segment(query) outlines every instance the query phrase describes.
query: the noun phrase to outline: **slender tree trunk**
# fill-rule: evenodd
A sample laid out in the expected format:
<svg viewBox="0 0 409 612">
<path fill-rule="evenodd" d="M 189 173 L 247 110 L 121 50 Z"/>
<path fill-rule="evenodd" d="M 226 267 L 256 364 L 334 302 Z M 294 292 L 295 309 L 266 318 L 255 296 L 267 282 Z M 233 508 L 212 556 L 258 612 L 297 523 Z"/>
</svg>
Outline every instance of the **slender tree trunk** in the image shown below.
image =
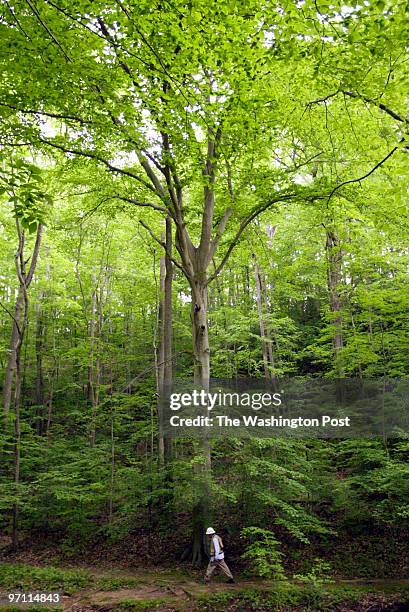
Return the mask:
<svg viewBox="0 0 409 612">
<path fill-rule="evenodd" d="M 265 301 L 265 290 L 263 285 L 263 281 L 256 258 L 253 259 L 255 263 L 254 268 L 256 284 L 256 297 L 259 322 L 260 335 L 262 343 L 262 352 L 265 378 L 268 381 L 274 380 L 274 359 L 268 323 L 265 319 L 265 314 L 263 305 L 263 301 Z"/>
<path fill-rule="evenodd" d="M 44 418 L 43 410 L 44 406 L 44 380 L 43 363 L 44 337 L 45 329 L 42 306 L 45 295 L 45 291 L 41 289 L 39 296 L 39 301 L 36 310 L 36 322 L 35 343 L 36 365 L 36 394 L 37 416 L 37 432 L 40 436 L 43 430 Z"/>
<path fill-rule="evenodd" d="M 162 465 L 169 463 L 172 457 L 172 438 L 164 433 L 164 404 L 172 386 L 173 378 L 172 348 L 173 344 L 172 331 L 172 296 L 173 274 L 173 266 L 171 258 L 172 254 L 172 224 L 171 220 L 168 216 L 166 220 L 165 243 L 166 248 L 165 254 L 160 261 L 160 289 L 159 322 L 158 326 L 160 335 L 159 346 L 157 353 L 157 376 L 158 398 L 159 445 L 159 460 Z M 167 478 L 171 476 L 167 471 Z"/>
<path fill-rule="evenodd" d="M 165 267 L 164 297 L 163 320 L 163 359 L 164 363 L 163 378 L 164 389 L 170 391 L 173 381 L 173 363 L 172 359 L 173 341 L 173 337 L 172 330 L 173 326 L 172 313 L 172 306 L 173 266 L 171 258 L 172 250 L 172 223 L 170 217 L 166 218 L 166 244 Z M 164 442 L 164 458 L 166 465 L 172 460 L 172 437 L 165 435 Z M 169 470 L 167 476 L 170 477 Z"/>
<path fill-rule="evenodd" d="M 27 321 L 28 307 L 28 299 L 25 298 L 24 313 L 21 319 L 21 331 L 16 349 L 15 386 L 14 413 L 15 446 L 14 459 L 14 483 L 17 490 L 20 480 L 21 444 L 21 422 L 20 418 L 21 396 L 22 381 L 21 368 L 21 349 L 24 338 L 24 329 Z M 18 531 L 19 505 L 14 502 L 13 509 L 12 532 L 12 546 L 15 551 L 18 547 Z"/>
<path fill-rule="evenodd" d="M 342 297 L 340 291 L 340 286 L 342 278 L 342 263 L 343 255 L 338 236 L 332 231 L 327 230 L 326 237 L 327 265 L 327 277 L 329 297 L 329 304 L 331 316 L 331 323 L 333 326 L 333 331 L 332 340 L 334 351 L 335 370 L 338 378 L 342 378 L 344 374 L 342 362 L 343 334 L 342 328 L 343 324 L 342 310 Z"/>
<path fill-rule="evenodd" d="M 58 358 L 56 352 L 56 346 L 55 323 L 55 316 L 53 316 L 52 321 L 52 341 L 53 363 L 53 367 L 50 379 L 50 383 L 49 396 L 47 400 L 47 414 L 46 433 L 47 437 L 49 434 L 52 421 L 53 413 L 53 407 L 54 387 L 58 380 L 59 369 L 58 364 Z"/>
<path fill-rule="evenodd" d="M 115 465 L 116 461 L 115 452 L 115 435 L 114 416 L 114 412 L 111 405 L 111 466 L 110 483 L 109 506 L 109 523 L 112 524 L 113 514 L 113 501 L 115 482 Z"/>
<path fill-rule="evenodd" d="M 9 352 L 3 387 L 3 406 L 5 415 L 7 416 L 9 412 L 12 398 L 13 382 L 16 366 L 16 359 L 17 349 L 19 342 L 19 330 L 21 327 L 21 319 L 24 303 L 23 288 L 20 285 L 17 298 L 15 305 L 13 319 L 11 336 L 9 348 Z"/>
<path fill-rule="evenodd" d="M 90 345 L 88 371 L 88 382 L 87 386 L 88 390 L 88 400 L 93 406 L 94 402 L 94 359 L 95 339 L 96 317 L 96 294 L 97 290 L 96 283 L 96 276 L 94 271 L 92 278 L 91 297 L 90 317 L 89 324 L 89 339 Z"/>
<path fill-rule="evenodd" d="M 96 349 L 94 379 L 94 396 L 93 413 L 94 431 L 93 429 L 94 437 L 94 441 L 95 443 L 96 424 L 97 414 L 100 401 L 100 395 L 102 371 L 101 356 L 101 349 L 102 337 L 104 322 L 104 311 L 105 299 L 104 295 L 105 287 L 105 277 L 99 289 L 99 294 L 97 294 L 97 328 L 96 341 L 95 345 Z"/>
<path fill-rule="evenodd" d="M 154 347 L 156 351 L 157 391 L 158 397 L 158 430 L 159 438 L 158 443 L 159 449 L 159 461 L 162 466 L 165 460 L 163 422 L 164 383 L 165 357 L 165 342 L 164 338 L 165 332 L 164 318 L 165 302 L 165 281 L 166 269 L 165 256 L 163 255 L 160 260 L 159 300 L 157 294 L 157 306 L 158 312 L 156 329 L 158 330 L 154 333 L 159 335 L 159 345 Z M 157 343 L 155 338 L 155 346 Z"/>
<path fill-rule="evenodd" d="M 21 446 L 21 424 L 20 419 L 21 397 L 22 382 L 21 361 L 21 352 L 28 320 L 28 289 L 32 281 L 36 266 L 41 243 L 42 233 L 42 225 L 38 224 L 37 234 L 30 265 L 28 273 L 26 269 L 27 260 L 25 258 L 25 235 L 21 228 L 20 221 L 16 217 L 16 225 L 19 242 L 18 249 L 15 258 L 17 275 L 19 280 L 19 292 L 16 307 L 21 295 L 23 301 L 19 307 L 19 318 L 13 320 L 12 337 L 13 340 L 14 328 L 16 328 L 17 334 L 17 339 L 13 347 L 15 360 L 13 370 L 15 374 L 14 409 L 14 427 L 15 439 L 14 462 L 14 482 L 16 490 L 16 496 L 20 480 Z M 12 544 L 14 549 L 18 548 L 19 502 L 14 502 L 12 510 Z"/>
<path fill-rule="evenodd" d="M 270 367 L 270 379 L 273 380 L 275 379 L 275 359 L 273 349 L 273 345 L 272 341 L 273 339 L 273 335 L 271 332 L 270 324 L 267 317 L 265 319 L 265 330 L 267 342 L 267 354 L 268 360 Z M 264 302 L 265 312 L 268 312 L 268 299 L 267 295 L 265 279 L 260 276 L 261 284 L 261 290 Z"/>
<path fill-rule="evenodd" d="M 92 276 L 91 298 L 90 307 L 89 332 L 90 344 L 88 374 L 88 381 L 87 385 L 88 391 L 88 399 L 91 405 L 91 417 L 90 440 L 91 447 L 95 445 L 96 429 L 96 415 L 98 402 L 97 389 L 98 365 L 97 361 L 98 357 L 95 358 L 96 347 L 98 333 L 97 332 L 98 325 L 97 302 L 97 295 L 98 289 L 95 271 Z"/>
</svg>

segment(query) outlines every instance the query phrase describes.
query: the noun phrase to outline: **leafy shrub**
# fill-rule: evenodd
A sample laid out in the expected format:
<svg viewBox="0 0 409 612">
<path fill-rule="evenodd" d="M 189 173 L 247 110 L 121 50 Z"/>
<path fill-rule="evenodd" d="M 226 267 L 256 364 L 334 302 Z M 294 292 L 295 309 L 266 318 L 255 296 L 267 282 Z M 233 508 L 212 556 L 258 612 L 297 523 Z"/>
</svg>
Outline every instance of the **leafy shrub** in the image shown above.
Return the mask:
<svg viewBox="0 0 409 612">
<path fill-rule="evenodd" d="M 293 578 L 307 584 L 310 584 L 315 586 L 319 586 L 323 584 L 333 582 L 330 575 L 331 568 L 331 564 L 319 558 L 315 558 L 312 566 L 308 572 L 304 574 L 294 574 Z"/>
<path fill-rule="evenodd" d="M 271 531 L 255 527 L 248 527 L 241 530 L 241 536 L 245 538 L 249 541 L 245 553 L 241 556 L 249 562 L 249 569 L 251 573 L 257 576 L 266 578 L 285 579 L 284 569 L 281 561 L 283 554 L 278 549 L 279 543 L 275 538 Z"/>
</svg>

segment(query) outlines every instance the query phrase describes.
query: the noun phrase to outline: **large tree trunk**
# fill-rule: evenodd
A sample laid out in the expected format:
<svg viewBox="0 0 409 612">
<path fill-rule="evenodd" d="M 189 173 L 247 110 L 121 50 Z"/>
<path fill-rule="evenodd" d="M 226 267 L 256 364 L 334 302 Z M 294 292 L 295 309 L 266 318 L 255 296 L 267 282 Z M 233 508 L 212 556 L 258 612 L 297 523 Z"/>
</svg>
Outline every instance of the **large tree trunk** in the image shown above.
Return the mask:
<svg viewBox="0 0 409 612">
<path fill-rule="evenodd" d="M 194 359 L 194 384 L 208 391 L 210 375 L 210 354 L 207 313 L 208 301 L 208 289 L 206 279 L 202 280 L 194 279 L 191 286 L 192 302 L 191 308 L 192 328 L 193 355 Z"/>
<path fill-rule="evenodd" d="M 175 245 L 180 257 L 180 262 L 175 262 L 185 275 L 191 287 L 192 344 L 194 360 L 194 385 L 208 391 L 210 375 L 210 355 L 207 314 L 208 302 L 208 281 L 206 273 L 222 237 L 232 210 L 227 208 L 214 229 L 214 214 L 215 194 L 214 189 L 216 165 L 218 154 L 217 148 L 220 142 L 222 130 L 220 126 L 208 126 L 207 153 L 202 172 L 204 178 L 203 187 L 203 206 L 200 241 L 198 247 L 194 246 L 186 228 L 183 204 L 183 185 L 178 175 L 177 167 L 165 122 L 161 127 L 162 147 L 162 157 L 160 166 L 155 165 L 163 175 L 164 182 L 160 179 L 144 154 L 138 153 L 140 163 L 155 191 L 165 205 L 176 226 L 176 238 Z M 192 559 L 195 563 L 202 559 L 204 528 L 208 518 L 210 504 L 209 499 L 210 490 L 209 483 L 211 471 L 208 439 L 204 436 L 199 443 L 198 455 L 194 465 L 197 472 L 195 481 L 200 483 L 196 494 L 197 504 L 193 511 L 194 535 Z M 146 228 L 154 239 L 168 252 L 163 240 L 159 240 L 148 226 L 141 219 L 141 224 Z M 216 277 L 229 256 L 230 250 L 212 276 Z M 168 92 L 171 87 L 169 83 L 163 82 L 163 92 Z M 244 230 L 245 226 L 241 227 L 240 233 Z"/>
<path fill-rule="evenodd" d="M 194 384 L 195 388 L 209 391 L 210 375 L 210 354 L 207 311 L 208 301 L 208 291 L 207 280 L 204 275 L 200 275 L 191 285 L 192 301 L 191 310 L 194 365 Z M 197 501 L 193 510 L 193 537 L 192 560 L 193 564 L 200 564 L 205 556 L 204 528 L 209 524 L 211 515 L 210 510 L 210 493 L 211 459 L 209 442 L 205 431 L 203 435 L 199 442 L 198 454 L 200 461 L 196 463 Z M 202 412 L 206 417 L 207 411 L 205 407 Z"/>
</svg>

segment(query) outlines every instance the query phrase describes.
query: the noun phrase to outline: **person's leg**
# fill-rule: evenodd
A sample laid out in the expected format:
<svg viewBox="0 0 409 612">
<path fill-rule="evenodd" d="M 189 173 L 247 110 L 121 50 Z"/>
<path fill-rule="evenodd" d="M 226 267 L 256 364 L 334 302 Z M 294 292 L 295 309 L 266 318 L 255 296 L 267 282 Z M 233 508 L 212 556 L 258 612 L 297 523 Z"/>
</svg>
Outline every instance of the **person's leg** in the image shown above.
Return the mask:
<svg viewBox="0 0 409 612">
<path fill-rule="evenodd" d="M 212 575 L 217 566 L 217 563 L 210 561 L 207 567 L 204 579 L 207 582 L 209 582 Z"/>
<path fill-rule="evenodd" d="M 224 560 L 221 560 L 217 562 L 218 567 L 219 567 L 222 571 L 229 579 L 233 581 L 234 579 L 232 574 L 229 568 Z"/>
</svg>

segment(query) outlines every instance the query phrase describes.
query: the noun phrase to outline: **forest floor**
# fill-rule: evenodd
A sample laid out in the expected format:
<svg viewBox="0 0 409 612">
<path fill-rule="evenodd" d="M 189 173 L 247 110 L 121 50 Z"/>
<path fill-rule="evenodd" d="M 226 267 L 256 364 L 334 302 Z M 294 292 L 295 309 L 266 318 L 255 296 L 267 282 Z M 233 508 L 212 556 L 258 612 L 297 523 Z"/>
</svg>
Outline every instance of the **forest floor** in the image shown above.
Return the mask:
<svg viewBox="0 0 409 612">
<path fill-rule="evenodd" d="M 303 584 L 290 581 L 274 581 L 240 578 L 236 584 L 227 584 L 222 576 L 216 576 L 209 586 L 202 582 L 202 573 L 186 568 L 134 568 L 120 569 L 74 564 L 62 567 L 3 562 L 0 565 L 0 592 L 36 590 L 62 592 L 62 607 L 54 608 L 68 612 L 155 610 L 172 612 L 220 611 L 224 612 L 249 611 L 334 610 L 342 612 L 353 611 L 403 611 L 409 609 L 409 580 L 348 580 L 322 584 Z M 34 610 L 33 605 L 24 609 Z"/>
<path fill-rule="evenodd" d="M 123 609 L 145 609 L 174 610 L 187 612 L 199 610 L 222 609 L 224 604 L 228 610 L 245 610 L 260 609 L 257 600 L 257 594 L 264 594 L 267 606 L 268 593 L 275 594 L 274 584 L 270 581 L 252 580 L 239 580 L 234 586 L 220 581 L 214 581 L 209 585 L 199 583 L 195 581 L 172 576 L 158 580 L 157 576 L 145 574 L 142 583 L 136 588 L 122 588 L 111 591 L 86 590 L 64 600 L 63 610 L 74 612 L 86 610 L 116 610 L 119 606 Z M 355 586 L 355 594 L 361 590 L 362 595 L 361 602 L 357 601 L 356 606 L 350 608 L 348 602 L 338 602 L 340 610 L 354 609 L 359 610 L 404 610 L 406 606 L 398 589 L 402 586 L 409 590 L 409 580 L 397 583 L 392 581 L 375 581 L 359 585 L 355 582 L 347 581 L 336 586 Z M 305 609 L 307 602 L 298 606 L 291 606 L 291 602 L 277 602 L 277 609 L 287 610 L 294 609 Z"/>
</svg>

